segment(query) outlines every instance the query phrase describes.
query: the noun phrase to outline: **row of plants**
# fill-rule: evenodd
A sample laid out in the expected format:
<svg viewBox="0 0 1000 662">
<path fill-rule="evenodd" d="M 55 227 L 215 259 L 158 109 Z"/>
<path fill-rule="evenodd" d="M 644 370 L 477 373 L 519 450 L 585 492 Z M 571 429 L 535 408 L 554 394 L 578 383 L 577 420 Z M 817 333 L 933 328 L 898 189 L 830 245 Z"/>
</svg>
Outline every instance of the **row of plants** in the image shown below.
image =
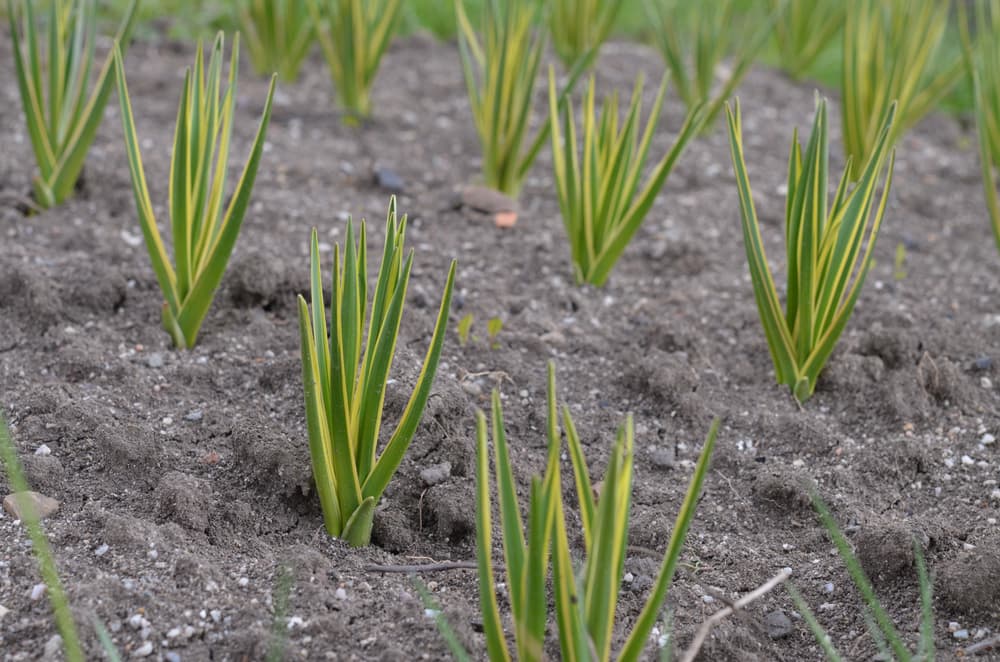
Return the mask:
<svg viewBox="0 0 1000 662">
<path fill-rule="evenodd" d="M 924 70 L 933 59 L 934 39 L 915 32 L 899 3 L 860 0 L 851 6 L 854 73 L 845 76 L 853 111 L 842 115 L 860 137 L 830 202 L 828 192 L 829 141 L 826 102 L 820 101 L 804 152 L 795 134 L 789 159 L 786 216 L 787 285 L 784 309 L 768 265 L 745 164 L 739 103 L 726 106 L 732 80 L 715 93 L 710 83 L 723 52 L 713 47 L 724 26 L 711 11 L 695 13 L 704 26 L 692 33 L 677 30 L 668 40 L 674 79 L 693 68 L 681 90 L 689 111 L 674 143 L 640 185 L 667 87 L 666 75 L 645 126 L 640 121 L 641 79 L 623 116 L 614 94 L 598 113 L 593 76 L 584 99 L 580 129 L 571 100 L 575 83 L 592 64 L 601 43 L 592 35 L 571 43 L 585 43 L 561 88 L 553 67 L 548 76 L 549 114 L 531 140 L 527 137 L 532 97 L 546 46 L 537 7 L 522 0 L 485 0 L 479 32 L 458 5 L 459 45 L 474 115 L 484 146 L 484 180 L 495 187 L 516 192 L 542 147 L 550 141 L 556 185 L 578 281 L 603 285 L 688 144 L 725 107 L 745 245 L 757 304 L 779 381 L 806 401 L 849 318 L 868 271 L 891 187 L 895 142 L 946 86 Z M 168 193 L 173 259 L 161 237 L 146 181 L 124 68 L 124 49 L 134 24 L 137 2 L 130 3 L 115 45 L 89 96 L 86 89 L 94 62 L 96 11 L 93 0 L 50 4 L 47 39 L 39 39 L 30 1 L 19 30 L 14 0 L 8 0 L 19 86 L 39 170 L 34 186 L 38 205 L 56 205 L 71 193 L 114 83 L 117 87 L 127 154 L 140 226 L 163 297 L 163 325 L 177 348 L 193 347 L 238 237 L 260 163 L 275 86 L 272 76 L 258 129 L 241 176 L 227 200 L 226 182 L 238 71 L 239 38 L 235 39 L 225 83 L 223 35 L 214 41 L 206 65 L 201 46 L 183 84 L 173 144 Z M 448 272 L 431 343 L 408 405 L 381 452 L 378 447 L 385 396 L 414 256 L 404 248 L 406 221 L 391 200 L 375 289 L 369 292 L 366 226 L 348 226 L 345 245 L 335 249 L 328 319 L 316 231 L 311 241 L 310 302 L 299 298 L 303 379 L 312 466 L 327 532 L 356 546 L 369 544 L 375 506 L 397 470 L 418 427 L 443 349 L 456 266 Z M 553 366 L 549 370 L 549 463 L 544 477 L 533 482 L 525 534 L 506 445 L 498 395 L 493 396 L 492 425 L 505 559 L 519 659 L 540 659 L 548 611 L 544 595 L 551 561 L 560 644 L 566 659 L 609 659 L 617 591 L 621 583 L 631 487 L 632 425 L 628 419 L 618 436 L 599 498 L 595 499 L 579 439 L 567 409 L 559 426 Z M 341 95 L 363 105 L 393 29 L 400 2 L 331 1 L 324 6 L 309 0 L 310 21 L 317 26 Z M 963 32 L 964 64 L 972 73 L 980 106 L 980 134 L 985 176 L 993 177 L 999 148 L 996 51 L 1000 0 L 981 0 L 976 9 L 977 26 L 992 25 L 993 34 Z M 484 624 L 491 659 L 509 658 L 492 579 L 487 422 L 482 414 L 477 420 L 477 531 Z M 701 486 L 718 427 L 717 421 L 708 436 L 655 588 L 620 656 L 634 660 L 644 648 L 662 607 Z M 570 558 L 559 475 L 562 434 L 568 442 L 583 527 L 586 561 L 579 572 Z M 278 15 L 261 4 L 256 20 L 269 25 L 249 40 L 268 49 L 294 14 Z M 904 68 L 877 41 L 891 37 L 914 50 Z M 882 58 L 862 63 L 860 52 L 866 48 Z M 579 3 L 578 11 L 599 11 L 601 3 Z M 681 43 L 685 34 L 696 34 L 693 47 Z M 763 37 L 754 33 L 748 43 L 757 48 Z M 783 22 L 780 6 L 769 17 Z"/>
</svg>

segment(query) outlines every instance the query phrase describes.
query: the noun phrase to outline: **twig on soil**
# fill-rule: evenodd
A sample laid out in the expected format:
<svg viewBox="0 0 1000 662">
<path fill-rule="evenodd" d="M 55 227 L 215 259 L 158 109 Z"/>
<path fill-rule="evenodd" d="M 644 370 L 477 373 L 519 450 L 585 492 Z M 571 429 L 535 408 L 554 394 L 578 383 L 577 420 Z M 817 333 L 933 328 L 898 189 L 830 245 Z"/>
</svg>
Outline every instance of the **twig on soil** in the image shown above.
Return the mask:
<svg viewBox="0 0 1000 662">
<path fill-rule="evenodd" d="M 425 564 L 405 565 L 386 565 L 374 564 L 365 566 L 364 571 L 369 572 L 392 573 L 401 573 L 412 574 L 424 572 L 437 572 L 464 569 L 477 569 L 477 563 L 473 561 L 456 561 L 452 562 L 445 562 Z"/>
<path fill-rule="evenodd" d="M 963 652 L 965 656 L 984 654 L 996 650 L 1000 650 L 1000 636 L 995 636 L 995 637 L 973 644 L 965 648 Z"/>
<path fill-rule="evenodd" d="M 769 580 L 753 591 L 745 595 L 728 606 L 716 612 L 706 620 L 703 623 L 689 647 L 680 662 L 693 662 L 698 653 L 714 626 L 730 615 L 745 607 L 775 588 L 789 578 L 791 574 L 787 569 L 783 569 Z"/>
</svg>

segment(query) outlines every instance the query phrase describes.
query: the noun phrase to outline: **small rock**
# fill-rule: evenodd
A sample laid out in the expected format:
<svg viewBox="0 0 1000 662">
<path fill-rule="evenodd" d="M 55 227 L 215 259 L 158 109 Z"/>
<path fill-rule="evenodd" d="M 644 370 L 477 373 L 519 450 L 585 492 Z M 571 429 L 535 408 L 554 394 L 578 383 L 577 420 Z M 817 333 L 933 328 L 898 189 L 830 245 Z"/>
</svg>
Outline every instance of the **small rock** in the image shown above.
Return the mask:
<svg viewBox="0 0 1000 662">
<path fill-rule="evenodd" d="M 450 477 L 452 467 L 450 462 L 445 462 L 433 465 L 426 468 L 419 473 L 422 480 L 428 487 L 436 485 L 445 481 Z"/>
<path fill-rule="evenodd" d="M 650 460 L 653 466 L 660 469 L 668 469 L 673 467 L 675 463 L 675 453 L 672 447 L 655 447 L 650 454 Z"/>
<path fill-rule="evenodd" d="M 373 170 L 373 180 L 375 185 L 387 192 L 397 194 L 401 194 L 405 193 L 405 183 L 399 174 L 389 168 L 381 166 L 376 166 Z"/>
<path fill-rule="evenodd" d="M 978 371 L 984 371 L 989 370 L 992 366 L 993 361 L 991 357 L 987 356 L 983 356 L 975 359 L 972 363 L 972 369 Z"/>
<path fill-rule="evenodd" d="M 203 411 L 199 409 L 196 409 L 189 412 L 184 416 L 185 420 L 191 422 L 197 422 L 202 420 L 203 416 Z"/>
<path fill-rule="evenodd" d="M 182 662 L 182 658 L 181 658 L 180 654 L 174 651 L 170 651 L 165 653 L 164 654 L 164 658 L 165 662 Z"/>
<path fill-rule="evenodd" d="M 215 609 L 208 612 L 213 622 L 217 624 L 222 622 L 222 615 L 220 610 Z"/>
<path fill-rule="evenodd" d="M 94 553 L 96 557 L 101 557 L 106 554 L 109 550 L 109 546 L 106 544 L 102 544 L 96 549 Z"/>
<path fill-rule="evenodd" d="M 500 192 L 486 187 L 474 185 L 467 185 L 460 190 L 457 197 L 457 207 L 465 207 L 474 211 L 487 214 L 493 217 L 497 227 L 510 227 L 515 224 L 518 216 L 518 209 L 516 201 Z"/>
<path fill-rule="evenodd" d="M 987 433 L 981 437 L 980 442 L 984 445 L 991 445 L 996 442 L 996 438 L 993 434 Z"/>
<path fill-rule="evenodd" d="M 36 449 L 34 454 L 37 456 L 47 456 L 51 455 L 51 450 L 46 444 L 42 444 Z"/>
<path fill-rule="evenodd" d="M 831 582 L 827 582 L 823 587 L 823 591 L 826 593 L 830 594 L 834 592 L 834 584 Z"/>
<path fill-rule="evenodd" d="M 339 600 L 347 600 L 347 595 L 346 590 L 342 587 L 338 587 L 335 592 L 335 598 Z"/>
<path fill-rule="evenodd" d="M 43 659 L 50 660 L 59 659 L 61 658 L 62 640 L 61 635 L 56 634 L 49 638 L 46 642 L 43 649 Z"/>
<path fill-rule="evenodd" d="M 987 390 L 992 388 L 992 384 L 991 380 L 987 377 L 980 377 L 980 384 L 982 388 Z"/>
<path fill-rule="evenodd" d="M 158 353 L 153 353 L 147 357 L 146 363 L 149 368 L 158 369 L 164 367 L 164 359 L 162 354 Z"/>
<path fill-rule="evenodd" d="M 9 609 L 8 609 L 2 605 L 0 605 L 0 620 L 1 622 L 8 612 L 9 614 Z"/>
<path fill-rule="evenodd" d="M 954 638 L 961 640 L 965 640 L 969 638 L 969 633 L 967 629 L 958 629 L 953 634 Z"/>
<path fill-rule="evenodd" d="M 768 613 L 765 617 L 765 625 L 769 636 L 775 640 L 784 638 L 790 635 L 793 629 L 792 623 L 789 617 L 781 610 L 777 610 Z"/>
<path fill-rule="evenodd" d="M 41 600 L 45 594 L 46 590 L 46 586 L 44 583 L 40 583 L 33 586 L 30 595 L 30 601 L 36 601 Z"/>
<path fill-rule="evenodd" d="M 241 577 L 238 581 L 238 586 L 242 588 L 246 588 L 249 584 L 249 578 L 245 577 Z"/>
<path fill-rule="evenodd" d="M 152 642 L 147 641 L 139 647 L 132 652 L 132 658 L 142 658 L 147 657 L 153 653 L 153 649 L 154 647 Z"/>
<path fill-rule="evenodd" d="M 15 519 L 24 520 L 26 514 L 30 511 L 42 519 L 56 512 L 60 505 L 60 501 L 33 491 L 26 491 L 7 495 L 3 502 L 3 509 Z"/>
</svg>

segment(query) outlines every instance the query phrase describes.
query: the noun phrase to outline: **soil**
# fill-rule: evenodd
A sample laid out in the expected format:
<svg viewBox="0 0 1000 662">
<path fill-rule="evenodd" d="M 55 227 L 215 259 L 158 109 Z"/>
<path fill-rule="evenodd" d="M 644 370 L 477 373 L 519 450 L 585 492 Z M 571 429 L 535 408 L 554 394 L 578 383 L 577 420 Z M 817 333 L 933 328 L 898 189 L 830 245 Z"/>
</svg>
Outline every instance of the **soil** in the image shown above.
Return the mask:
<svg viewBox="0 0 1000 662">
<path fill-rule="evenodd" d="M 721 123 L 692 144 L 604 290 L 574 285 L 547 153 L 543 152 L 522 193 L 520 218 L 514 229 L 498 230 L 489 219 L 452 208 L 453 188 L 476 178 L 479 151 L 455 48 L 414 36 L 394 44 L 374 90 L 375 119 L 361 130 L 345 127 L 333 108 L 324 66 L 314 57 L 297 84 L 280 86 L 253 201 L 227 275 L 193 351 L 174 351 L 159 324 L 161 298 L 137 225 L 116 103 L 109 105 L 78 196 L 59 208 L 26 218 L 11 200 L 29 191 L 33 159 L 24 128 L 11 58 L 0 59 L 0 227 L 0 393 L 32 486 L 62 503 L 45 525 L 90 657 L 100 657 L 92 616 L 105 623 L 123 654 L 167 660 L 263 660 L 277 630 L 287 633 L 286 659 L 392 660 L 448 658 L 447 649 L 408 575 L 374 573 L 368 565 L 474 559 L 473 414 L 500 388 L 521 492 L 544 463 L 545 360 L 557 362 L 560 399 L 571 406 L 594 474 L 602 475 L 615 429 L 630 410 L 637 419 L 637 450 L 627 583 L 620 596 L 617 636 L 621 638 L 643 604 L 711 418 L 724 419 L 713 464 L 670 596 L 676 646 L 683 649 L 706 616 L 786 568 L 847 659 L 872 660 L 877 653 L 849 576 L 809 503 L 808 486 L 815 484 L 844 528 L 894 621 L 914 648 L 920 612 L 911 540 L 917 539 L 934 577 L 936 656 L 945 661 L 1000 631 L 1000 452 L 999 437 L 1000 285 L 972 138 L 952 117 L 932 116 L 901 141 L 889 211 L 857 310 L 811 400 L 800 407 L 775 380 L 747 274 L 726 134 Z M 301 384 L 295 296 L 308 288 L 308 231 L 318 226 L 328 264 L 350 214 L 371 219 L 372 246 L 380 246 L 389 193 L 372 182 L 374 167 L 390 169 L 404 181 L 399 208 L 409 214 L 408 241 L 417 253 L 386 412 L 387 427 L 399 418 L 428 342 L 448 262 L 460 260 L 451 324 L 472 313 L 474 338 L 463 347 L 451 331 L 424 420 L 378 511 L 373 547 L 354 550 L 326 536 L 311 479 Z M 809 131 L 815 88 L 758 67 L 741 86 L 748 165 L 771 257 L 781 256 L 786 157 L 793 127 Z M 149 182 L 162 220 L 177 93 L 194 46 L 169 42 L 135 44 L 126 66 Z M 41 659 L 55 631 L 46 599 L 30 599 L 39 577 L 24 527 L 2 514 L 0 540 L 0 650 L 5 661 Z M 714 629 L 700 660 L 819 660 L 822 653 L 781 587 Z M 483 657 L 474 570 L 423 575 L 461 640 Z M 630 89 L 639 70 L 655 83 L 663 69 L 658 54 L 636 44 L 609 44 L 596 70 L 600 90 Z M 243 64 L 232 154 L 241 168 L 265 95 L 266 83 Z M 670 99 L 653 148 L 666 151 L 681 119 L 682 107 Z M 839 115 L 832 104 L 834 168 L 840 172 Z M 420 473 L 445 462 L 451 467 L 430 487 Z M 494 349 L 486 339 L 487 319 L 504 321 Z M 898 244 L 905 247 L 905 277 L 898 278 L 894 262 Z"/>
</svg>

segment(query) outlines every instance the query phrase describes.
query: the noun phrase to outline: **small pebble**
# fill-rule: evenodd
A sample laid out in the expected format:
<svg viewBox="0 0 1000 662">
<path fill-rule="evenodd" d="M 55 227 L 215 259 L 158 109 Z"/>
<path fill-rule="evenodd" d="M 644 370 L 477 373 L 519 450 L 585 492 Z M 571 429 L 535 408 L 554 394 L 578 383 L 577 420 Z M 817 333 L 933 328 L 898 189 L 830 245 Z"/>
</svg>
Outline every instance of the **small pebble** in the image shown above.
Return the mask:
<svg viewBox="0 0 1000 662">
<path fill-rule="evenodd" d="M 293 616 L 289 618 L 288 617 L 287 628 L 290 631 L 297 628 L 305 628 L 305 620 L 298 616 Z"/>
<path fill-rule="evenodd" d="M 826 593 L 830 594 L 834 592 L 834 584 L 831 582 L 827 582 L 823 587 L 823 591 Z"/>
<path fill-rule="evenodd" d="M 987 433 L 981 437 L 980 442 L 984 445 L 991 445 L 996 442 L 996 438 L 993 434 Z"/>
<path fill-rule="evenodd" d="M 106 554 L 109 550 L 109 546 L 106 544 L 101 544 L 94 552 L 95 556 L 100 557 Z"/>
<path fill-rule="evenodd" d="M 420 476 L 425 485 L 432 486 L 439 484 L 447 480 L 451 474 L 452 466 L 450 462 L 445 462 L 427 467 L 420 472 Z"/>
<path fill-rule="evenodd" d="M 222 614 L 220 610 L 214 609 L 209 612 L 210 618 L 211 616 L 212 621 L 218 624 L 222 621 Z"/>
<path fill-rule="evenodd" d="M 169 651 L 164 654 L 164 658 L 165 662 L 182 662 L 182 658 L 181 658 L 180 654 L 175 651 Z"/>
<path fill-rule="evenodd" d="M 962 464 L 968 466 L 968 465 L 972 465 L 976 464 L 974 459 L 967 455 L 963 455 L 961 459 Z"/>
<path fill-rule="evenodd" d="M 42 519 L 56 512 L 60 505 L 60 501 L 33 491 L 27 491 L 7 495 L 3 501 L 3 509 L 15 519 L 24 520 L 29 503 L 33 510 L 35 515 Z"/>
<path fill-rule="evenodd" d="M 709 595 L 703 595 L 702 597 L 702 601 L 706 604 L 711 604 L 715 602 L 715 598 L 713 596 Z"/>
<path fill-rule="evenodd" d="M 765 623 L 768 634 L 771 638 L 776 640 L 787 637 L 793 630 L 793 626 L 789 617 L 782 610 L 777 610 L 768 613 L 765 617 Z"/>
<path fill-rule="evenodd" d="M 675 455 L 674 450 L 670 447 L 655 447 L 650 454 L 650 461 L 653 466 L 660 469 L 668 469 L 673 467 L 675 463 Z"/>
<path fill-rule="evenodd" d="M 0 605 L 0 621 L 2 621 L 5 616 L 9 613 L 9 609 L 8 609 L 2 605 Z"/>
<path fill-rule="evenodd" d="M 42 444 L 36 449 L 34 454 L 37 456 L 47 456 L 51 455 L 51 450 L 46 444 Z"/>
<path fill-rule="evenodd" d="M 44 583 L 40 583 L 35 585 L 34 585 L 31 591 L 30 596 L 30 601 L 37 601 L 41 599 L 44 595 L 46 591 L 46 587 Z"/>
<path fill-rule="evenodd" d="M 346 590 L 342 587 L 336 589 L 335 594 L 335 598 L 339 600 L 347 600 L 347 595 Z"/>
<path fill-rule="evenodd" d="M 246 588 L 249 584 L 249 579 L 246 577 L 241 577 L 238 581 L 238 585 L 242 588 Z"/>
<path fill-rule="evenodd" d="M 142 658 L 147 657 L 153 653 L 153 643 L 148 641 L 139 647 L 132 652 L 132 657 L 137 658 Z"/>
<path fill-rule="evenodd" d="M 980 382 L 981 387 L 985 389 L 992 389 L 992 384 L 991 380 L 987 377 L 981 377 Z"/>
<path fill-rule="evenodd" d="M 393 170 L 386 167 L 376 166 L 373 170 L 373 179 L 376 186 L 387 192 L 392 193 L 401 194 L 405 192 L 405 184 L 401 176 Z"/>
<path fill-rule="evenodd" d="M 196 410 L 192 410 L 185 415 L 185 420 L 191 422 L 197 422 L 203 419 L 203 411 L 199 409 L 194 409 Z"/>
<path fill-rule="evenodd" d="M 43 658 L 47 660 L 61 659 L 62 639 L 60 635 L 55 634 L 46 641 L 43 650 Z"/>
<path fill-rule="evenodd" d="M 972 366 L 973 370 L 983 371 L 988 370 L 992 367 L 993 362 L 991 357 L 987 356 L 983 356 L 978 358 L 973 361 Z"/>
<path fill-rule="evenodd" d="M 634 575 L 630 572 L 626 572 L 622 580 L 626 583 L 632 583 L 634 580 Z"/>
<path fill-rule="evenodd" d="M 953 633 L 954 638 L 961 640 L 965 640 L 969 638 L 969 633 L 967 629 L 959 629 Z"/>
<path fill-rule="evenodd" d="M 164 359 L 161 353 L 153 353 L 147 357 L 147 367 L 155 369 L 162 368 L 164 364 Z"/>
</svg>

